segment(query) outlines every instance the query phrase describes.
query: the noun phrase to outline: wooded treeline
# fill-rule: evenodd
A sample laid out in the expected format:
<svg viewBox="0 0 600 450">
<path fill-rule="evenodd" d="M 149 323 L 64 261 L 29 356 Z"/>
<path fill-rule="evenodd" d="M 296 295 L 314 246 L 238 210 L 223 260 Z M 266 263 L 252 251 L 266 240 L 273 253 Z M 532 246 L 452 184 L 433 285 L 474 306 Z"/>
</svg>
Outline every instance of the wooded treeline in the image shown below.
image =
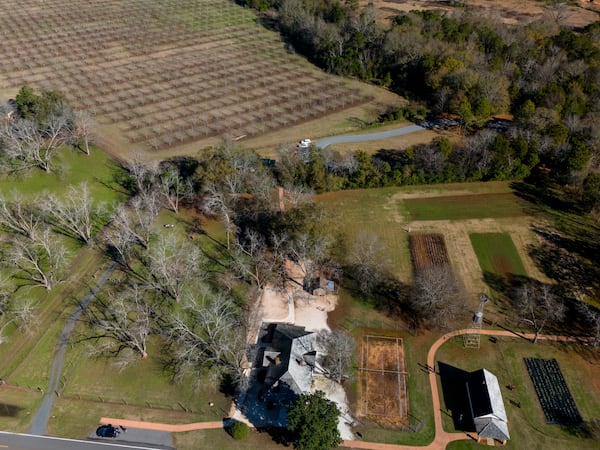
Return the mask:
<svg viewBox="0 0 600 450">
<path fill-rule="evenodd" d="M 388 27 L 378 23 L 375 8 L 370 6 L 359 11 L 355 3 L 324 0 L 272 0 L 268 5 L 273 8 L 269 16 L 294 48 L 327 71 L 378 82 L 409 98 L 424 102 L 433 114 L 448 113 L 460 115 L 468 124 L 487 119 L 490 115 L 518 111 L 529 99 L 537 107 L 554 108 L 562 119 L 572 116 L 584 117 L 598 112 L 597 94 L 600 87 L 600 50 L 597 45 L 600 38 L 600 23 L 595 23 L 577 32 L 559 27 L 555 20 L 545 19 L 526 25 L 511 26 L 471 13 L 468 8 L 458 8 L 449 14 L 436 11 L 414 11 L 395 17 Z"/>
<path fill-rule="evenodd" d="M 509 25 L 471 13 L 465 8 L 456 8 L 453 12 L 413 11 L 395 17 L 388 26 L 376 21 L 376 10 L 371 6 L 361 9 L 353 1 L 297 0 L 250 0 L 245 3 L 265 12 L 265 21 L 278 28 L 293 48 L 327 71 L 378 83 L 408 98 L 412 105 L 402 110 L 383 112 L 382 120 L 409 116 L 413 120 L 451 115 L 459 117 L 468 136 L 460 143 L 441 138 L 432 144 L 399 151 L 381 151 L 372 158 L 359 151 L 351 157 L 316 150 L 288 175 L 318 191 L 405 184 L 484 180 L 522 179 L 531 175 L 536 185 L 564 188 L 588 210 L 599 200 L 600 126 L 600 21 L 576 31 L 559 27 L 559 14 L 552 15 L 526 25 Z M 488 128 L 489 117 L 509 113 L 515 119 L 499 128 Z"/>
</svg>

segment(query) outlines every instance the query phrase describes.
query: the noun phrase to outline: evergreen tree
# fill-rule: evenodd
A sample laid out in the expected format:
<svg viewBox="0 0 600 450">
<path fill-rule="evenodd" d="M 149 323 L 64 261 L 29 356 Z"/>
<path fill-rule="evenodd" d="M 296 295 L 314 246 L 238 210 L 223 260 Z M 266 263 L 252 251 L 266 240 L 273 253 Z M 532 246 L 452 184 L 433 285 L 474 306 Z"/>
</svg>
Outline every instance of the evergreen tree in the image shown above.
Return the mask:
<svg viewBox="0 0 600 450">
<path fill-rule="evenodd" d="M 342 442 L 337 426 L 338 423 L 339 411 L 335 403 L 327 399 L 321 390 L 311 394 L 303 394 L 291 404 L 288 413 L 288 429 L 292 434 L 291 438 L 295 448 L 299 450 L 323 450 L 336 447 Z"/>
</svg>

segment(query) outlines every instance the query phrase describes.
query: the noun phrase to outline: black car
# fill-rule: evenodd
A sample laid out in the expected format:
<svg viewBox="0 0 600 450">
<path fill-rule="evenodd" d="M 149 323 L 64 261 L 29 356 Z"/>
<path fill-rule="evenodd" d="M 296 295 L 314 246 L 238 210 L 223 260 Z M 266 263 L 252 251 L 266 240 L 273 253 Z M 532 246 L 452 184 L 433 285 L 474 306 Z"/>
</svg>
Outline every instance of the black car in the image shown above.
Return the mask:
<svg viewBox="0 0 600 450">
<path fill-rule="evenodd" d="M 116 438 L 119 434 L 119 430 L 111 425 L 107 425 L 103 425 L 97 428 L 96 433 L 97 436 L 102 437 Z"/>
</svg>

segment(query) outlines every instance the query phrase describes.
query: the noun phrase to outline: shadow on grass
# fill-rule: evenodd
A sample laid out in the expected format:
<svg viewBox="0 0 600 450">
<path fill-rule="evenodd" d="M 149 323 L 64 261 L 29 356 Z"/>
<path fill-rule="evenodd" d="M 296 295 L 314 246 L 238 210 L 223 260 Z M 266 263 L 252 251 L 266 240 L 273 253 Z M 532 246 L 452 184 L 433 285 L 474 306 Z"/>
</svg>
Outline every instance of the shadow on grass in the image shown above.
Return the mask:
<svg viewBox="0 0 600 450">
<path fill-rule="evenodd" d="M 15 417 L 24 409 L 20 407 L 15 405 L 0 402 L 0 417 Z"/>
<path fill-rule="evenodd" d="M 444 400 L 446 407 L 451 413 L 455 429 L 460 431 L 471 432 L 475 430 L 468 399 L 467 383 L 469 372 L 463 370 L 442 362 L 438 362 L 438 366 L 439 370 Z"/>
<path fill-rule="evenodd" d="M 561 426 L 562 429 L 569 434 L 575 437 L 585 439 L 592 439 L 600 442 L 600 419 L 595 419 L 590 421 L 586 422 L 579 426 L 575 426 L 571 425 L 567 426 Z"/>
</svg>

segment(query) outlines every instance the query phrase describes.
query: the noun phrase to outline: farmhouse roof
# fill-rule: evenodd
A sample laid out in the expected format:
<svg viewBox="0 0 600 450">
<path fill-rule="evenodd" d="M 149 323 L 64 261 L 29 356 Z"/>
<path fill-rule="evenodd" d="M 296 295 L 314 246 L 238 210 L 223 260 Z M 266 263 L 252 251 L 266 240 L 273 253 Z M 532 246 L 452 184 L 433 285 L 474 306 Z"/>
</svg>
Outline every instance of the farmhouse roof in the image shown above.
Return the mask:
<svg viewBox="0 0 600 450">
<path fill-rule="evenodd" d="M 486 369 L 480 369 L 469 374 L 467 382 L 467 391 L 471 410 L 476 430 L 480 437 L 490 438 L 503 441 L 510 438 L 508 430 L 506 413 L 497 377 Z"/>
<path fill-rule="evenodd" d="M 320 367 L 319 360 L 319 350 L 317 346 L 317 334 L 306 331 L 304 327 L 282 324 L 274 324 L 270 328 L 267 336 L 263 337 L 263 341 L 269 345 L 264 349 L 263 367 L 267 368 L 265 382 L 268 386 L 281 388 L 283 384 L 295 394 L 299 395 L 310 390 L 314 367 Z"/>
</svg>

